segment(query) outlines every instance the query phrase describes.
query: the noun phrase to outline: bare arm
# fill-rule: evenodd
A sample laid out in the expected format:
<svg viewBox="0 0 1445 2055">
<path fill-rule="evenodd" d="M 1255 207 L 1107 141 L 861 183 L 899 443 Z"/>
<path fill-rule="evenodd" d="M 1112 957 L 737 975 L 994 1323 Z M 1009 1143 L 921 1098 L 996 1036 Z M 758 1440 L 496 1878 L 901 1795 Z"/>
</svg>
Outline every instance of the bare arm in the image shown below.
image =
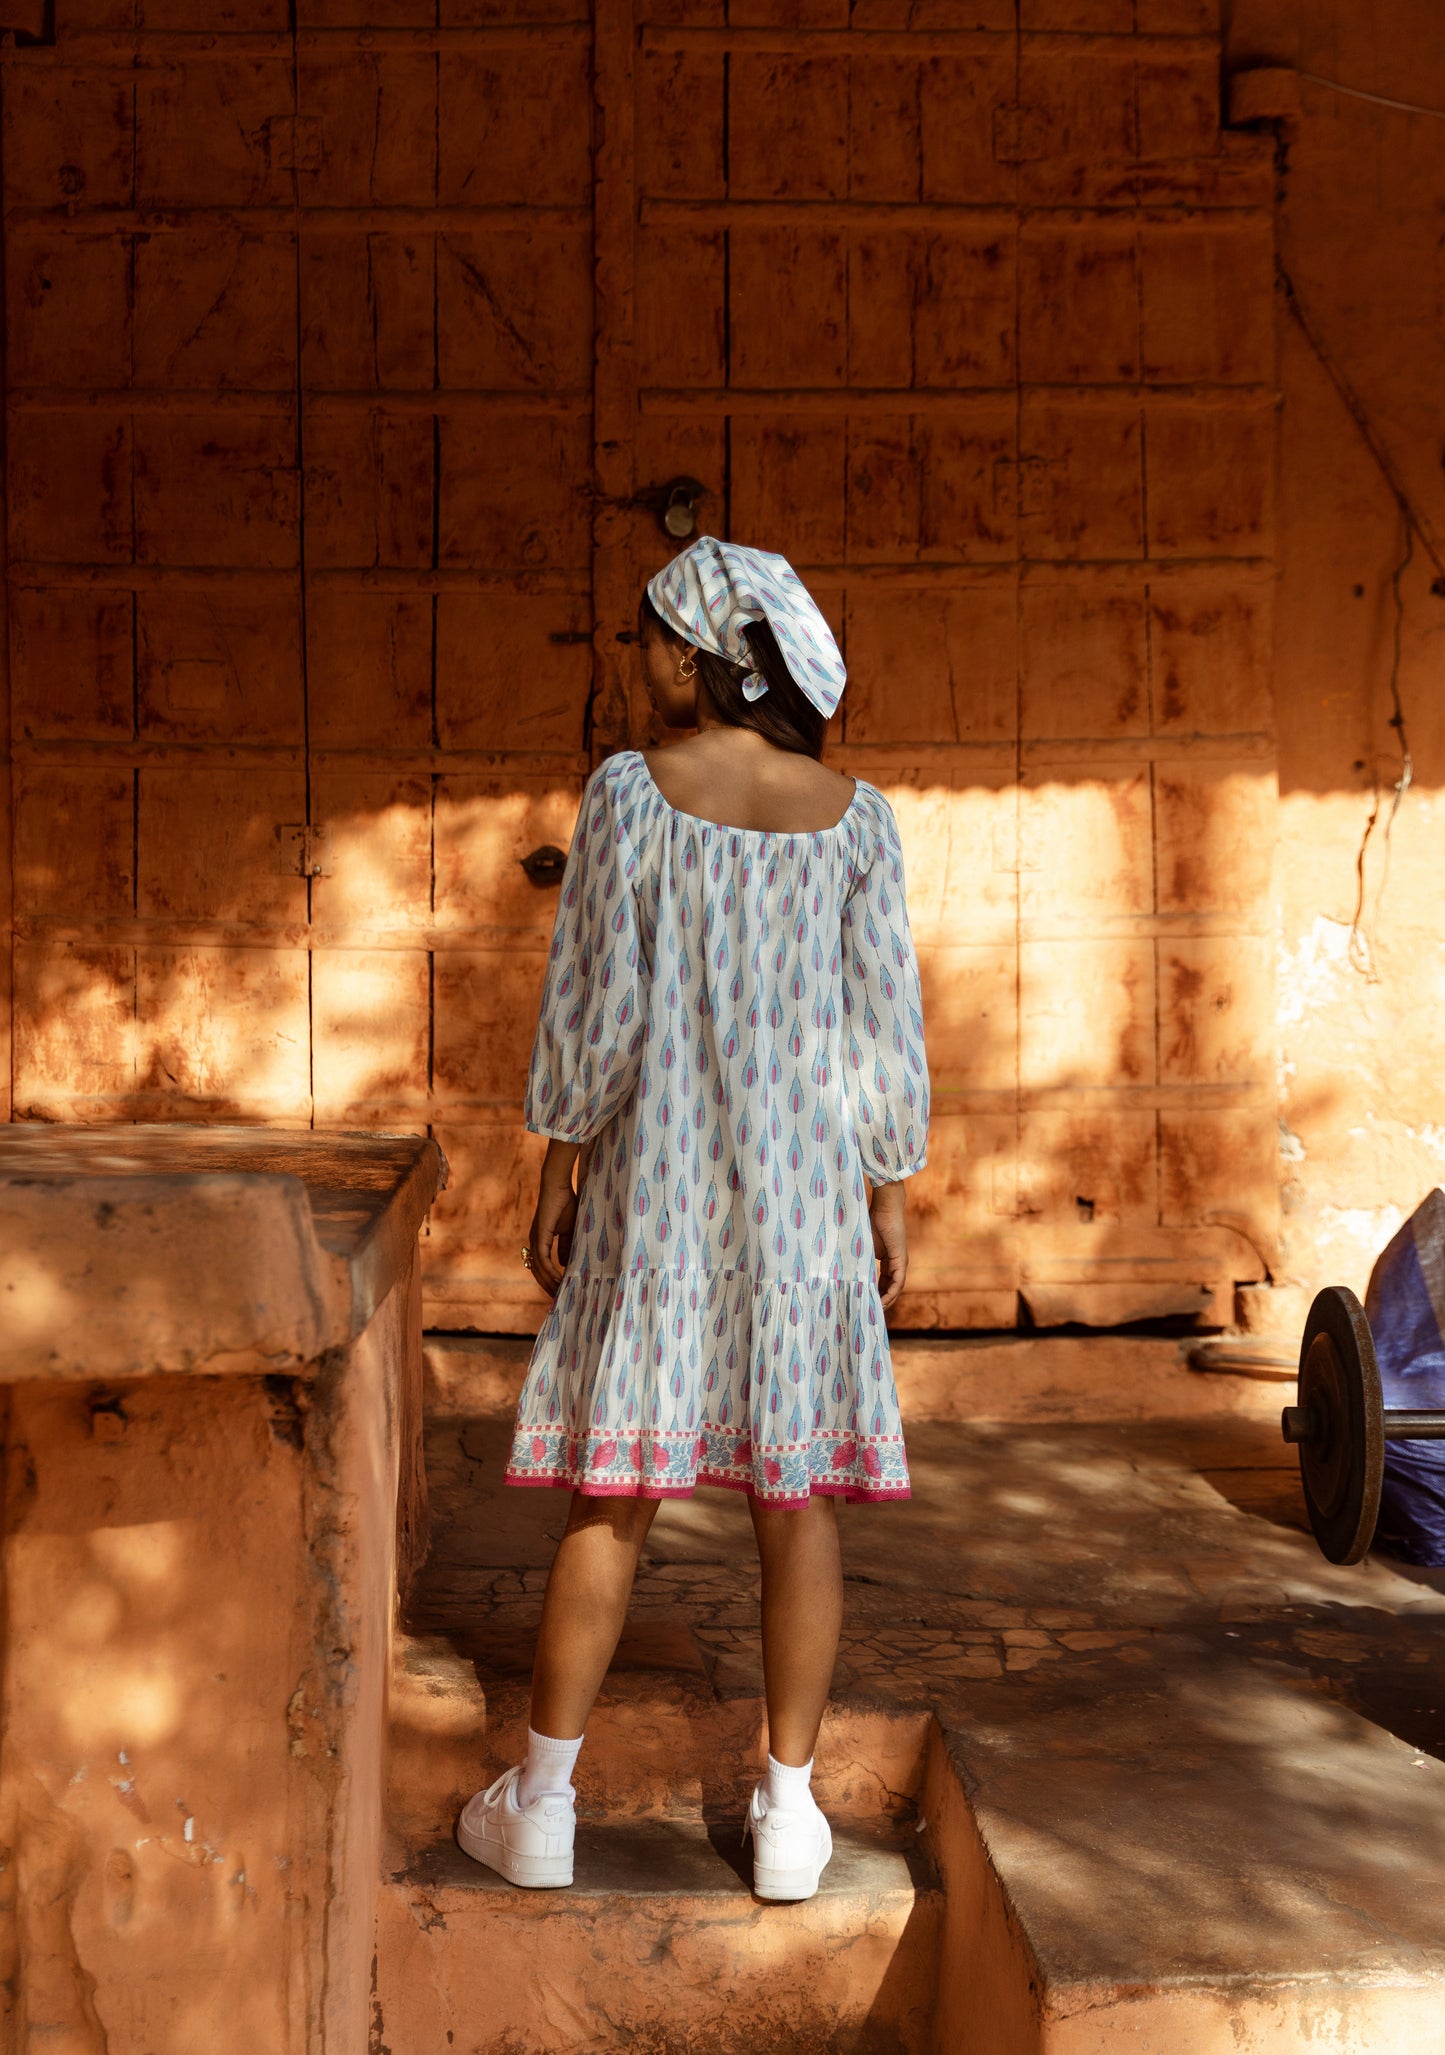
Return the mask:
<svg viewBox="0 0 1445 2055">
<path fill-rule="evenodd" d="M 541 1174 L 538 1197 L 529 1235 L 530 1268 L 537 1282 L 549 1296 L 556 1296 L 569 1257 L 577 1211 L 577 1197 L 573 1182 L 573 1171 L 585 1145 L 554 1139 L 549 1140 Z"/>
<path fill-rule="evenodd" d="M 904 1288 L 908 1266 L 906 1223 L 906 1181 L 872 1186 L 869 1208 L 875 1254 L 879 1262 L 879 1288 L 884 1311 L 891 1311 Z"/>
</svg>

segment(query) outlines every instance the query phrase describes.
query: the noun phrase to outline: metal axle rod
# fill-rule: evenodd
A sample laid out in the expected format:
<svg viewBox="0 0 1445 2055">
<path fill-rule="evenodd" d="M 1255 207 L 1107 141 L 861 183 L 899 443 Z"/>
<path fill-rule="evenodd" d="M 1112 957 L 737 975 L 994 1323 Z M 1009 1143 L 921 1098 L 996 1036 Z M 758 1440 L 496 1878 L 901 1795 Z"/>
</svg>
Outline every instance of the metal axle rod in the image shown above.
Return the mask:
<svg viewBox="0 0 1445 2055">
<path fill-rule="evenodd" d="M 1385 1409 L 1383 1413 L 1383 1433 L 1386 1440 L 1418 1439 L 1445 1440 L 1445 1411 Z M 1309 1444 L 1321 1438 L 1324 1427 L 1314 1407 L 1292 1406 L 1282 1410 L 1282 1430 L 1284 1441 L 1294 1445 Z"/>
</svg>

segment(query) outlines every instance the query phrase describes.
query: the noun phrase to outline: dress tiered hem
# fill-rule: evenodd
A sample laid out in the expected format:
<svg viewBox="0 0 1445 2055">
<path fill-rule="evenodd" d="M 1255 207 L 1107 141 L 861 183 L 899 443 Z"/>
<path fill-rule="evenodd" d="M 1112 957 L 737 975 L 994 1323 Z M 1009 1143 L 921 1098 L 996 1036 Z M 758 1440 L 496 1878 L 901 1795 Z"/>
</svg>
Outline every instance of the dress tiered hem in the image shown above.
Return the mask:
<svg viewBox="0 0 1445 2055">
<path fill-rule="evenodd" d="M 901 1436 L 864 1439 L 818 1435 L 797 1450 L 773 1443 L 756 1463 L 751 1438 L 737 1435 L 729 1451 L 726 1430 L 653 1430 L 621 1438 L 603 1435 L 574 1436 L 560 1429 L 534 1431 L 518 1428 L 504 1482 L 512 1486 L 567 1488 L 586 1496 L 618 1496 L 662 1499 L 689 1497 L 699 1485 L 746 1492 L 773 1506 L 797 1508 L 814 1496 L 840 1496 L 849 1502 L 871 1503 L 907 1499 L 911 1494 Z"/>
<path fill-rule="evenodd" d="M 698 1272 L 684 1269 L 566 1277 L 542 1331 L 521 1397 L 505 1482 L 519 1487 L 554 1486 L 593 1496 L 686 1497 L 699 1485 L 749 1492 L 770 1505 L 798 1507 L 817 1494 L 866 1503 L 906 1499 L 911 1489 L 881 1303 L 873 1279 L 753 1277 L 741 1271 Z"/>
</svg>

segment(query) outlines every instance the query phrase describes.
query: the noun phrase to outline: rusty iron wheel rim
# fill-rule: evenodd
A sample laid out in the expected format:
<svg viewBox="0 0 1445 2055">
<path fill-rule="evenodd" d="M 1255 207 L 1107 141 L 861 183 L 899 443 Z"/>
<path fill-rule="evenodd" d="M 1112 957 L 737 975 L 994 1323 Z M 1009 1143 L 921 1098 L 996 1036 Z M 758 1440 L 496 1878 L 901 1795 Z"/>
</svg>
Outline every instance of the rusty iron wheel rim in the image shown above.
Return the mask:
<svg viewBox="0 0 1445 2055">
<path fill-rule="evenodd" d="M 1299 1444 L 1301 1481 L 1311 1526 L 1324 1556 L 1341 1566 L 1362 1560 L 1373 1538 L 1380 1505 L 1385 1437 L 1382 1394 L 1372 1337 L 1364 1310 L 1355 1294 L 1343 1286 L 1322 1289 L 1312 1304 L 1301 1345 L 1298 1403 L 1313 1423 L 1309 1438 Z"/>
</svg>

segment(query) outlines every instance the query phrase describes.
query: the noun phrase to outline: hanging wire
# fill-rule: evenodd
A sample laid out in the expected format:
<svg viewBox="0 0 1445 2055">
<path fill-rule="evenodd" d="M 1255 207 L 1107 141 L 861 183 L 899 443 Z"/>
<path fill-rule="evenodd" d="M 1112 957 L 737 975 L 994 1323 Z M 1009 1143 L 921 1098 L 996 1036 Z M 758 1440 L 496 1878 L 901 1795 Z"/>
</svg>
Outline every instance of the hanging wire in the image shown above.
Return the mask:
<svg viewBox="0 0 1445 2055">
<path fill-rule="evenodd" d="M 1423 105 L 1389 97 L 1305 71 L 1298 71 L 1297 76 L 1313 84 L 1340 94 L 1396 110 L 1445 120 L 1445 109 Z"/>
<path fill-rule="evenodd" d="M 1377 926 L 1389 873 L 1392 830 L 1401 806 L 1413 780 L 1413 759 L 1405 724 L 1400 689 L 1404 608 L 1402 581 L 1414 555 L 1415 528 L 1408 518 L 1405 523 L 1405 549 L 1391 577 L 1394 606 L 1392 662 L 1388 682 L 1392 708 L 1388 723 L 1396 732 L 1400 753 L 1400 774 L 1394 782 L 1383 832 L 1381 870 L 1375 892 L 1372 918 L 1367 928 L 1365 917 L 1367 851 L 1381 813 L 1382 795 L 1377 779 L 1374 800 L 1356 858 L 1357 894 L 1348 940 L 1349 962 L 1372 983 L 1380 982 L 1371 930 Z"/>
<path fill-rule="evenodd" d="M 1411 563 L 1417 536 L 1436 574 L 1431 590 L 1445 596 L 1445 558 L 1422 508 L 1416 505 L 1361 401 L 1327 343 L 1283 261 L 1276 259 L 1276 277 L 1288 308 L 1343 403 L 1399 509 L 1405 537 L 1404 551 L 1391 577 L 1394 606 L 1393 646 L 1389 688 L 1392 710 L 1388 721 L 1398 737 L 1401 765 L 1385 819 L 1381 877 L 1373 898 L 1373 915 L 1366 924 L 1366 854 L 1382 812 L 1383 799 L 1377 776 L 1373 808 L 1366 822 L 1356 859 L 1357 898 L 1348 936 L 1348 961 L 1371 983 L 1379 981 L 1371 929 L 1377 925 L 1389 869 L 1391 838 L 1395 819 L 1413 780 L 1413 764 L 1400 689 L 1404 604 L 1402 581 Z"/>
</svg>

